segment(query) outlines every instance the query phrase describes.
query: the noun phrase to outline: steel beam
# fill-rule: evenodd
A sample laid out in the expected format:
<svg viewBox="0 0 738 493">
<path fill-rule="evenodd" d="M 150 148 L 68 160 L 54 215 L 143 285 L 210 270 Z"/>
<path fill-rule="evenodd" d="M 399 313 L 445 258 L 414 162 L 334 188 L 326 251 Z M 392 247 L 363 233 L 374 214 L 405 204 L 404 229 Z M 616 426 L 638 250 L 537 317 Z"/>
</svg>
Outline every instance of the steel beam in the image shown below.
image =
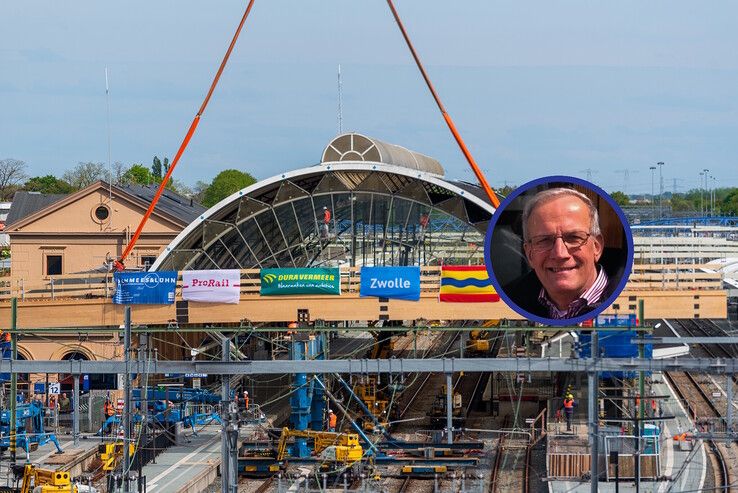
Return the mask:
<svg viewBox="0 0 738 493">
<path fill-rule="evenodd" d="M 323 374 L 330 373 L 370 373 L 397 374 L 415 372 L 451 373 L 460 371 L 471 372 L 571 372 L 586 373 L 592 371 L 649 371 L 653 372 L 674 371 L 685 371 L 697 373 L 722 374 L 738 373 L 738 358 L 723 359 L 701 358 L 692 358 L 661 360 L 653 360 L 645 358 L 598 358 L 596 362 L 590 358 L 575 359 L 565 358 L 470 358 L 458 359 L 452 358 L 430 359 L 358 359 L 293 361 L 289 360 L 237 361 L 131 361 L 130 373 L 162 374 L 167 373 L 204 373 L 216 375 L 273 375 L 297 373 Z M 117 374 L 126 372 L 125 361 L 94 361 L 76 360 L 52 361 L 0 360 L 0 373 L 63 373 L 82 374 L 86 373 Z"/>
</svg>

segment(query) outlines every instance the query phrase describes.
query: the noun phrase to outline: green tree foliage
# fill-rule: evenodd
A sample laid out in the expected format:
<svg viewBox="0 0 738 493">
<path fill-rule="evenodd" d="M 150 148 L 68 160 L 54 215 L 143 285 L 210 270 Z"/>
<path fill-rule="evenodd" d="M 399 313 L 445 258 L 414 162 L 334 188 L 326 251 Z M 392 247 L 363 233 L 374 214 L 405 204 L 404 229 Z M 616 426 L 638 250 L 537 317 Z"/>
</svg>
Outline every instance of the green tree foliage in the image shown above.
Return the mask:
<svg viewBox="0 0 738 493">
<path fill-rule="evenodd" d="M 158 157 L 159 156 L 154 156 L 153 161 L 151 168 L 151 172 L 157 183 L 160 183 L 163 177 L 167 172 L 170 165 L 169 160 L 166 156 L 162 162 Z"/>
<path fill-rule="evenodd" d="M 148 168 L 140 164 L 133 164 L 121 177 L 120 183 L 125 184 L 130 184 L 149 185 L 159 182 Z"/>
<path fill-rule="evenodd" d="M 84 188 L 99 180 L 103 180 L 109 175 L 107 174 L 104 163 L 84 162 L 80 162 L 72 169 L 67 171 L 63 174 L 62 179 L 71 185 L 76 190 Z"/>
<path fill-rule="evenodd" d="M 33 177 L 26 181 L 22 188 L 24 190 L 38 192 L 45 194 L 68 194 L 73 192 L 74 188 L 67 182 L 52 175 L 47 175 L 39 177 Z"/>
<path fill-rule="evenodd" d="M 256 179 L 252 175 L 233 169 L 223 171 L 216 176 L 203 194 L 202 204 L 209 208 L 221 200 L 243 188 L 244 188 L 256 182 Z"/>
<path fill-rule="evenodd" d="M 738 215 L 738 189 L 732 188 L 734 189 L 729 189 L 722 200 L 719 201 L 719 213 L 727 215 Z M 718 197 L 719 200 L 719 194 Z"/>
<path fill-rule="evenodd" d="M 624 193 L 619 191 L 615 191 L 610 194 L 613 199 L 618 205 L 623 206 L 628 205 L 630 202 L 629 196 Z"/>
</svg>

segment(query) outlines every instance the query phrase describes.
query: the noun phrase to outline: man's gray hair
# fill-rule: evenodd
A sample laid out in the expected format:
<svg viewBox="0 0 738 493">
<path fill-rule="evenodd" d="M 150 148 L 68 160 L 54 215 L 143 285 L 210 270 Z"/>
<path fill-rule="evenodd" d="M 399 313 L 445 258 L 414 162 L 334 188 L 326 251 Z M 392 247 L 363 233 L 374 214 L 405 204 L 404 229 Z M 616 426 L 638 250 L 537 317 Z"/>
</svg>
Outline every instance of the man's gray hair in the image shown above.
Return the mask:
<svg viewBox="0 0 738 493">
<path fill-rule="evenodd" d="M 584 194 L 576 190 L 569 188 L 560 187 L 558 188 L 553 188 L 541 191 L 528 200 L 524 206 L 522 219 L 523 235 L 524 241 L 528 241 L 527 223 L 531 215 L 535 208 L 557 197 L 566 195 L 573 196 L 578 198 L 587 205 L 589 211 L 590 225 L 590 233 L 594 236 L 601 235 L 601 230 L 599 222 L 599 215 L 597 209 L 589 198 Z"/>
</svg>

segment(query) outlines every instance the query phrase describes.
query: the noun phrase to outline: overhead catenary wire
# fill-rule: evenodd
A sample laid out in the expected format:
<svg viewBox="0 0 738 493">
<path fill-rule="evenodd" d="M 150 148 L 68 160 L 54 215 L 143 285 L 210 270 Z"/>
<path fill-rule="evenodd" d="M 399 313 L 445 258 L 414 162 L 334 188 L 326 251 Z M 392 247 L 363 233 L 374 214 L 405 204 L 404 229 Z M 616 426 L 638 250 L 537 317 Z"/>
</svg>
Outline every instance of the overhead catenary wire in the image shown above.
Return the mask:
<svg viewBox="0 0 738 493">
<path fill-rule="evenodd" d="M 134 234 L 119 259 L 114 262 L 115 268 L 120 271 L 125 269 L 124 263 L 127 257 L 133 249 L 146 223 L 151 215 L 163 192 L 173 172 L 196 130 L 201 116 L 204 112 L 212 96 L 235 45 L 247 18 L 253 6 L 255 0 L 250 0 L 219 67 L 207 93 L 184 138 L 171 164 L 161 182 L 158 189 L 147 210 L 141 220 Z"/>
</svg>

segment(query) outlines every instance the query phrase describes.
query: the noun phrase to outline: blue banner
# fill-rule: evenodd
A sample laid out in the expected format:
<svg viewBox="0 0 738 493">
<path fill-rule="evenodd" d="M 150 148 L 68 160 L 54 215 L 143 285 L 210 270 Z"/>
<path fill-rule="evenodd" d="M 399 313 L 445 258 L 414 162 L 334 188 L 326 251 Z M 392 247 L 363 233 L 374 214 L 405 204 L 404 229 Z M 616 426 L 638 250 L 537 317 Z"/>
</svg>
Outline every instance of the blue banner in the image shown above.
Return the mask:
<svg viewBox="0 0 738 493">
<path fill-rule="evenodd" d="M 116 304 L 173 304 L 175 295 L 175 290 L 178 276 L 177 271 L 161 271 L 157 272 L 117 272 L 113 274 L 116 286 L 116 291 L 112 301 Z"/>
<path fill-rule="evenodd" d="M 420 268 L 417 266 L 409 267 L 361 267 L 361 276 L 360 297 L 370 296 L 417 301 L 420 297 Z"/>
</svg>

